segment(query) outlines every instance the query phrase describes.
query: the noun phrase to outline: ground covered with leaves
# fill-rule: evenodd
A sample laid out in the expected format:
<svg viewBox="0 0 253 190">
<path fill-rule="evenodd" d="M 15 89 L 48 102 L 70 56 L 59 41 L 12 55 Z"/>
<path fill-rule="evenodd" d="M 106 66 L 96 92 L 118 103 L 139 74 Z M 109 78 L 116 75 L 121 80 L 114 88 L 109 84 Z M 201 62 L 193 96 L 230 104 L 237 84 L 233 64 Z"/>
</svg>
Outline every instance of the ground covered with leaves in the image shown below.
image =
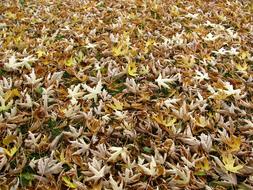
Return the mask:
<svg viewBox="0 0 253 190">
<path fill-rule="evenodd" d="M 189 189 L 235 189 L 248 190 L 253 189 L 253 46 L 253 5 L 251 0 L 211 1 L 191 0 L 187 1 L 161 0 L 58 0 L 10 1 L 0 0 L 0 166 L 0 190 L 28 189 L 45 190 L 70 189 L 111 190 L 135 189 L 142 190 Z"/>
</svg>

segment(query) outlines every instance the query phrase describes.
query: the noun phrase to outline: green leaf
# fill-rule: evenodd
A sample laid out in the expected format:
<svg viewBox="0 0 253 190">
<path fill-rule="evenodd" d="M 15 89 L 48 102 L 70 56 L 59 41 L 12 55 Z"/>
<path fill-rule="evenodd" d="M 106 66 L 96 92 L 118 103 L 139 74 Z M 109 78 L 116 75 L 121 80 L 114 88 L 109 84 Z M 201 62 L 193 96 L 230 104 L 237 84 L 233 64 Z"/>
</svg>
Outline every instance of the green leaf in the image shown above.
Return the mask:
<svg viewBox="0 0 253 190">
<path fill-rule="evenodd" d="M 153 150 L 149 147 L 145 147 L 147 146 L 143 147 L 143 151 L 146 153 L 151 153 L 152 151 Z"/>
<path fill-rule="evenodd" d="M 60 34 L 58 34 L 55 38 L 55 40 L 61 40 L 65 38 L 65 36 Z"/>
<path fill-rule="evenodd" d="M 66 176 L 65 176 L 63 177 L 62 178 L 62 179 L 65 183 L 66 186 L 70 188 L 77 188 L 77 185 L 70 181 L 70 178 Z"/>
<path fill-rule="evenodd" d="M 66 70 L 63 74 L 63 78 L 70 78 L 71 76 Z"/>
<path fill-rule="evenodd" d="M 5 70 L 1 69 L 0 70 L 0 76 L 2 76 L 7 72 Z"/>
<path fill-rule="evenodd" d="M 56 136 L 60 135 L 61 131 L 59 128 L 53 128 L 51 131 L 52 137 L 56 137 Z"/>
<path fill-rule="evenodd" d="M 19 4 L 22 6 L 24 6 L 25 2 L 25 0 L 19 0 Z"/>
<path fill-rule="evenodd" d="M 44 93 L 43 92 L 43 88 L 42 87 L 38 87 L 38 89 L 37 87 L 35 91 L 40 94 Z"/>
<path fill-rule="evenodd" d="M 50 119 L 48 122 L 48 126 L 49 128 L 53 128 L 56 127 L 57 123 L 56 120 Z"/>
<path fill-rule="evenodd" d="M 34 179 L 34 178 L 33 174 L 26 172 L 24 174 L 23 172 L 20 176 L 20 181 L 22 186 L 26 186 L 31 185 L 31 183 Z"/>
<path fill-rule="evenodd" d="M 194 174 L 197 176 L 205 176 L 206 174 L 206 172 L 202 171 L 198 171 L 198 172 Z"/>
</svg>

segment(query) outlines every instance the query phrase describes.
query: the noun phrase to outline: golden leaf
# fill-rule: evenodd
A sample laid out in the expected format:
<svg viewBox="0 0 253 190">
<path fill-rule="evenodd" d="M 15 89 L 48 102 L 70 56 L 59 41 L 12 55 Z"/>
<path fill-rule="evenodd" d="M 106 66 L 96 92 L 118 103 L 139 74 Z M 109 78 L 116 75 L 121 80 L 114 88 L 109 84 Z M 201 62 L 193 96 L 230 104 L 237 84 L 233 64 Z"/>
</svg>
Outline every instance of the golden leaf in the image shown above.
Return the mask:
<svg viewBox="0 0 253 190">
<path fill-rule="evenodd" d="M 232 135 L 231 137 L 226 139 L 224 142 L 225 143 L 230 147 L 229 151 L 233 152 L 234 151 L 239 151 L 240 149 L 241 143 L 242 143 L 240 135 L 239 137 Z"/>
<path fill-rule="evenodd" d="M 10 157 L 13 157 L 16 152 L 17 152 L 18 149 L 15 145 L 14 147 L 9 150 L 8 150 L 4 148 L 4 152 Z"/>
<path fill-rule="evenodd" d="M 116 99 L 114 97 L 113 100 L 114 104 L 107 105 L 109 106 L 109 107 L 116 110 L 121 110 L 119 111 L 123 110 L 123 105 L 125 105 Z"/>
<path fill-rule="evenodd" d="M 222 160 L 224 164 L 224 166 L 226 170 L 234 173 L 238 173 L 238 169 L 239 170 L 243 168 L 243 165 L 237 164 L 239 165 L 235 166 L 234 167 L 235 161 L 233 158 L 232 154 L 223 154 L 222 156 Z"/>
<path fill-rule="evenodd" d="M 177 119 L 173 117 L 174 118 L 169 118 L 169 117 L 165 119 L 164 119 L 162 115 L 157 115 L 159 116 L 153 116 L 153 119 L 158 123 L 167 127 L 170 127 L 174 125 L 174 124 L 177 120 Z"/>
<path fill-rule="evenodd" d="M 75 63 L 75 61 L 72 57 L 68 59 L 65 63 L 66 66 L 70 67 L 74 65 Z"/>
<path fill-rule="evenodd" d="M 205 120 L 207 119 L 203 116 L 201 116 L 197 118 L 196 121 L 196 125 L 201 127 L 205 127 L 209 124 L 208 120 Z"/>
<path fill-rule="evenodd" d="M 63 163 L 67 162 L 66 161 L 64 154 L 64 153 L 63 149 L 60 154 L 60 161 Z"/>
<path fill-rule="evenodd" d="M 39 59 L 41 57 L 47 54 L 46 53 L 46 52 L 42 50 L 39 50 L 36 52 Z"/>
<path fill-rule="evenodd" d="M 236 64 L 236 68 L 237 70 L 242 72 L 247 70 L 248 68 L 248 66 L 245 62 L 244 64 L 240 65 L 242 64 Z"/>
<path fill-rule="evenodd" d="M 128 52 L 128 48 L 127 47 L 125 48 L 124 49 L 123 45 L 119 45 L 117 46 L 112 48 L 112 51 L 113 55 L 117 57 L 120 56 L 126 55 Z"/>
<path fill-rule="evenodd" d="M 18 90 L 16 89 L 11 89 L 13 90 L 9 90 L 5 93 L 4 98 L 5 101 L 11 100 L 13 97 L 20 96 L 20 94 Z"/>
<path fill-rule="evenodd" d="M 129 75 L 134 77 L 138 75 L 137 73 L 137 69 L 136 64 L 135 62 L 130 62 L 132 63 L 129 63 L 127 68 L 128 72 Z"/>
<path fill-rule="evenodd" d="M 155 40 L 153 39 L 148 39 L 148 40 L 145 45 L 144 53 L 147 54 L 149 52 L 150 48 L 152 48 L 155 43 Z"/>
<path fill-rule="evenodd" d="M 182 64 L 180 66 L 184 68 L 192 68 L 194 66 L 195 62 L 196 62 L 194 57 L 188 55 L 186 56 L 182 56 L 182 60 L 178 63 Z"/>
<path fill-rule="evenodd" d="M 210 170 L 210 166 L 207 158 L 205 156 L 205 158 L 197 162 L 195 167 L 197 168 L 195 169 L 198 169 L 206 171 Z"/>
<path fill-rule="evenodd" d="M 7 146 L 8 145 L 14 140 L 16 139 L 16 136 L 14 135 L 7 135 L 3 140 L 3 144 Z"/>
<path fill-rule="evenodd" d="M 239 56 L 240 58 L 244 60 L 245 59 L 249 57 L 250 57 L 250 53 L 247 51 L 242 51 Z"/>
<path fill-rule="evenodd" d="M 69 177 L 65 176 L 63 176 L 62 179 L 65 183 L 65 187 L 66 186 L 70 188 L 77 188 L 78 186 L 72 182 L 71 182 Z"/>
</svg>

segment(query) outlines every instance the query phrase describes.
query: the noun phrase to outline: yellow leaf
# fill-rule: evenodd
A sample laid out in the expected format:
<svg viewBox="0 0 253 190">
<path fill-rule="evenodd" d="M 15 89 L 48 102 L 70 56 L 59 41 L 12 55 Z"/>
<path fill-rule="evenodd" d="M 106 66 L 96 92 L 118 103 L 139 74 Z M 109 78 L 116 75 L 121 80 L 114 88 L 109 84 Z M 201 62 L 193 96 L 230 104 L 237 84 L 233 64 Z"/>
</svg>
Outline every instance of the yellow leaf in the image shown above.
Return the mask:
<svg viewBox="0 0 253 190">
<path fill-rule="evenodd" d="M 129 63 L 127 68 L 128 72 L 129 75 L 134 77 L 138 75 L 137 72 L 137 67 L 135 62 L 130 62 L 132 63 Z"/>
<path fill-rule="evenodd" d="M 174 16 L 178 16 L 179 14 L 179 10 L 177 6 L 172 6 L 170 10 L 170 13 Z"/>
<path fill-rule="evenodd" d="M 205 120 L 207 119 L 203 116 L 201 116 L 197 118 L 196 121 L 196 125 L 200 126 L 201 127 L 206 127 L 208 124 L 208 120 Z"/>
<path fill-rule="evenodd" d="M 173 117 L 174 118 L 169 118 L 169 117 L 165 119 L 164 120 L 163 116 L 159 115 L 157 116 L 153 116 L 153 117 L 157 123 L 158 123 L 167 127 L 170 127 L 174 125 L 174 124 L 177 120 L 177 119 Z"/>
<path fill-rule="evenodd" d="M 72 57 L 68 59 L 65 63 L 66 66 L 70 67 L 74 65 L 75 63 L 74 59 Z"/>
<path fill-rule="evenodd" d="M 120 56 L 126 55 L 128 53 L 128 49 L 126 46 L 125 49 L 123 45 L 119 45 L 117 46 L 112 48 L 112 51 L 113 55 L 117 57 Z"/>
<path fill-rule="evenodd" d="M 219 91 L 217 95 L 215 97 L 216 100 L 225 100 L 228 96 L 225 92 L 221 90 L 222 91 Z"/>
<path fill-rule="evenodd" d="M 3 140 L 3 144 L 7 146 L 8 145 L 14 140 L 16 139 L 16 136 L 14 135 L 7 135 Z"/>
<path fill-rule="evenodd" d="M 63 176 L 62 179 L 65 183 L 66 186 L 70 188 L 77 188 L 77 185 L 70 181 L 70 178 L 66 176 Z"/>
<path fill-rule="evenodd" d="M 16 15 L 11 12 L 7 12 L 6 15 L 7 18 L 10 19 L 16 19 Z"/>
<path fill-rule="evenodd" d="M 196 165 L 196 169 L 198 169 L 206 171 L 210 170 L 210 166 L 207 158 L 206 157 L 202 160 L 197 162 Z"/>
<path fill-rule="evenodd" d="M 179 62 L 181 65 L 181 67 L 186 68 L 192 68 L 194 66 L 195 62 L 195 58 L 191 56 L 187 55 L 188 56 L 182 56 L 182 60 Z"/>
<path fill-rule="evenodd" d="M 239 56 L 240 58 L 244 60 L 245 59 L 249 57 L 250 57 L 250 55 L 248 51 L 242 51 Z"/>
<path fill-rule="evenodd" d="M 16 89 L 11 89 L 13 90 L 9 90 L 5 93 L 4 98 L 4 100 L 7 101 L 11 99 L 16 96 L 20 96 L 20 94 L 18 90 Z"/>
<path fill-rule="evenodd" d="M 239 170 L 243 168 L 243 165 L 237 164 L 239 165 L 235 166 L 234 167 L 235 161 L 233 158 L 232 154 L 225 154 L 222 156 L 222 160 L 224 164 L 224 166 L 226 170 L 234 173 L 238 173 L 238 169 Z"/>
<path fill-rule="evenodd" d="M 241 137 L 238 137 L 233 135 L 229 138 L 228 138 L 224 141 L 230 148 L 229 152 L 230 150 L 231 152 L 235 151 L 239 151 L 240 150 L 241 142 L 242 144 Z"/>
<path fill-rule="evenodd" d="M 146 43 L 144 51 L 145 54 L 149 52 L 148 51 L 151 49 L 149 48 L 153 48 L 151 47 L 155 44 L 155 40 L 153 39 L 148 39 L 148 41 Z"/>
<path fill-rule="evenodd" d="M 248 68 L 248 66 L 245 62 L 243 65 L 239 64 L 236 64 L 236 68 L 237 70 L 242 72 L 247 70 Z"/>
<path fill-rule="evenodd" d="M 144 75 L 149 73 L 149 67 L 147 64 L 146 66 L 142 65 L 141 64 L 140 74 Z"/>
<path fill-rule="evenodd" d="M 60 161 L 63 163 L 67 162 L 66 161 L 64 154 L 64 151 L 62 149 L 60 156 Z"/>
<path fill-rule="evenodd" d="M 123 110 L 123 103 L 122 103 L 116 99 L 114 97 L 113 100 L 114 104 L 107 105 L 113 109 L 117 110 L 121 110 L 119 111 Z"/>
<path fill-rule="evenodd" d="M 124 32 L 123 35 L 122 39 L 119 41 L 118 45 L 112 48 L 112 54 L 117 57 L 118 56 L 123 56 L 128 54 L 129 52 L 129 48 L 130 40 L 129 36 L 127 32 Z"/>
<path fill-rule="evenodd" d="M 18 149 L 15 145 L 14 147 L 9 150 L 8 150 L 4 148 L 4 152 L 10 157 L 13 157 L 16 152 L 17 152 Z"/>
<path fill-rule="evenodd" d="M 36 52 L 39 59 L 41 57 L 47 54 L 46 53 L 46 52 L 42 50 L 39 50 Z"/>
</svg>

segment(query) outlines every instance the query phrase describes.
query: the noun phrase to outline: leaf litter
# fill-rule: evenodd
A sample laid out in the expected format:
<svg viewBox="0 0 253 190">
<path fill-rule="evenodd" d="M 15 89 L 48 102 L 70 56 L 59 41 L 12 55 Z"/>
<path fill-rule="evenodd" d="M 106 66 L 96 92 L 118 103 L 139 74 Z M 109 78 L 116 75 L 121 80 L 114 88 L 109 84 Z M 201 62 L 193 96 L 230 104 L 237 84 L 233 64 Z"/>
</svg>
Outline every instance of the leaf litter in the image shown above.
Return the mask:
<svg viewBox="0 0 253 190">
<path fill-rule="evenodd" d="M 253 189 L 253 157 L 252 150 L 253 120 L 253 59 L 252 40 L 253 29 L 252 20 L 253 8 L 251 0 L 212 1 L 132 0 L 120 1 L 74 0 L 58 1 L 40 0 L 36 1 L 21 0 L 17 1 L 0 1 L 0 103 L 0 189 L 84 189 L 97 190 L 144 189 Z"/>
</svg>

